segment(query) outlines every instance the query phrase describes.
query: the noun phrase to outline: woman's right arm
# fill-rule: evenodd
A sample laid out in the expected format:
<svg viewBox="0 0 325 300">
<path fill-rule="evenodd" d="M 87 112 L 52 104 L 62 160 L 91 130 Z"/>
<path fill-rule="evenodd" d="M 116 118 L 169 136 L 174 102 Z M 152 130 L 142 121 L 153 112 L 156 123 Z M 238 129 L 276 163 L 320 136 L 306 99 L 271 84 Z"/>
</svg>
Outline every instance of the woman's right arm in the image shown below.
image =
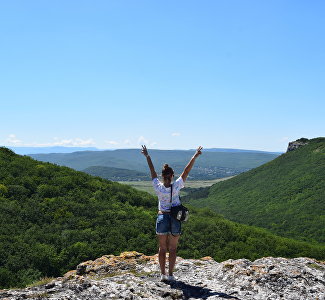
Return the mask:
<svg viewBox="0 0 325 300">
<path fill-rule="evenodd" d="M 194 164 L 195 160 L 198 156 L 202 154 L 201 150 L 204 148 L 201 146 L 199 146 L 194 155 L 191 159 L 187 166 L 185 168 L 182 174 L 181 175 L 182 178 L 185 183 L 185 181 Z"/>
<path fill-rule="evenodd" d="M 148 165 L 150 170 L 152 179 L 156 178 L 158 177 L 153 165 L 152 160 L 151 162 L 151 157 L 149 156 L 148 151 L 145 145 L 142 145 L 142 149 L 141 153 L 145 155 L 147 160 Z"/>
</svg>

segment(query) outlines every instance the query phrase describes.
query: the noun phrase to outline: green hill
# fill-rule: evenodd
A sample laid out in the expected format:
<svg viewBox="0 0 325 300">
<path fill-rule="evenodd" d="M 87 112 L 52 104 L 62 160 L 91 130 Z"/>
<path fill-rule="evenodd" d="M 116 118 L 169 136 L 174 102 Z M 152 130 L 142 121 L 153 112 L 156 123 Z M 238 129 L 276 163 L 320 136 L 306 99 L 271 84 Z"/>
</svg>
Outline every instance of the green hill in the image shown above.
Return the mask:
<svg viewBox="0 0 325 300">
<path fill-rule="evenodd" d="M 216 184 L 209 188 L 190 195 L 190 203 L 198 207 L 208 207 L 234 221 L 266 228 L 279 235 L 307 241 L 316 241 L 320 243 L 325 243 L 325 138 L 317 138 L 312 140 L 306 145 L 282 155 L 272 161 L 252 170 L 241 174 L 231 179 Z"/>
<path fill-rule="evenodd" d="M 140 172 L 144 172 L 148 174 L 149 172 L 146 160 L 140 152 L 140 149 L 122 149 L 111 151 L 82 151 L 70 153 L 35 154 L 29 155 L 38 160 L 49 162 L 73 168 L 80 171 L 92 166 L 99 166 L 119 168 L 133 170 Z M 275 158 L 279 154 L 264 152 L 239 152 L 234 150 L 234 152 L 207 152 L 197 161 L 190 174 L 189 179 L 200 180 L 205 180 L 214 179 L 232 176 L 256 167 Z M 174 168 L 176 174 L 180 174 L 196 150 L 150 150 L 151 157 L 157 172 L 159 173 L 164 163 L 167 163 Z"/>
<path fill-rule="evenodd" d="M 147 193 L 136 190 L 128 186 L 109 181 L 67 168 L 48 163 L 39 162 L 28 157 L 18 155 L 6 148 L 0 148 L 0 288 L 20 287 L 46 276 L 56 277 L 75 267 L 80 262 L 107 254 L 118 254 L 124 251 L 133 250 L 151 255 L 157 253 L 157 242 L 155 232 L 155 221 L 157 210 L 157 199 Z M 183 233 L 179 247 L 178 255 L 188 258 L 196 258 L 209 255 L 219 261 L 231 258 L 243 258 L 254 259 L 264 256 L 282 256 L 286 257 L 307 256 L 321 259 L 325 259 L 325 247 L 313 245 L 275 236 L 265 230 L 234 223 L 210 211 L 191 208 L 191 220 L 183 226 Z"/>
<path fill-rule="evenodd" d="M 87 168 L 81 171 L 94 176 L 98 176 L 102 178 L 114 181 L 146 181 L 151 180 L 151 177 L 149 176 L 149 172 L 146 173 L 133 170 L 119 168 L 100 166 L 93 166 Z"/>
</svg>

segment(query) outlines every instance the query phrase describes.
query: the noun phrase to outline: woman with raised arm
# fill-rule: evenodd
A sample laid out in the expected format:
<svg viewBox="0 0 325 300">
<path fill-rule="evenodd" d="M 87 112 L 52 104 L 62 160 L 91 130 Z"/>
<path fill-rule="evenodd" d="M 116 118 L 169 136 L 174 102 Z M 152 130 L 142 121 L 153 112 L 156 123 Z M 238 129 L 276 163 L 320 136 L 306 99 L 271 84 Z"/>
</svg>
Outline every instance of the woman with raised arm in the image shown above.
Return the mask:
<svg viewBox="0 0 325 300">
<path fill-rule="evenodd" d="M 163 166 L 162 175 L 163 182 L 160 181 L 155 170 L 147 149 L 145 145 L 142 145 L 142 152 L 145 156 L 151 173 L 153 187 L 158 197 L 158 213 L 156 223 L 156 232 L 159 242 L 159 263 L 161 271 L 161 281 L 175 281 L 175 277 L 172 275 L 176 260 L 176 251 L 178 242 L 181 232 L 181 222 L 171 217 L 170 212 L 171 206 L 175 206 L 180 205 L 179 191 L 184 187 L 184 183 L 188 175 L 194 164 L 195 160 L 201 153 L 202 147 L 198 147 L 195 153 L 187 165 L 179 178 L 172 184 L 174 176 L 174 170 L 166 164 Z M 167 250 L 169 253 L 169 276 L 166 275 L 165 265 L 166 261 L 166 256 Z M 172 188 L 172 196 L 171 193 L 171 184 Z"/>
</svg>

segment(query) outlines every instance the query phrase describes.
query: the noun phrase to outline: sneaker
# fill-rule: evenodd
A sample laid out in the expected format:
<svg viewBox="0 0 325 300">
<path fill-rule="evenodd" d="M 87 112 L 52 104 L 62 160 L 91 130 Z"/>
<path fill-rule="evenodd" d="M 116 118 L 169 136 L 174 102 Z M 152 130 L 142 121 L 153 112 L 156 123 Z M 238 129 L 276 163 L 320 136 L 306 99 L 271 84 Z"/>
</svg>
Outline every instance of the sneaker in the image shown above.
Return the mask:
<svg viewBox="0 0 325 300">
<path fill-rule="evenodd" d="M 173 275 L 169 275 L 168 277 L 168 281 L 176 281 L 176 279 Z"/>
<path fill-rule="evenodd" d="M 160 282 L 161 281 L 163 282 L 168 281 L 168 276 L 164 274 L 161 274 L 160 278 Z"/>
</svg>

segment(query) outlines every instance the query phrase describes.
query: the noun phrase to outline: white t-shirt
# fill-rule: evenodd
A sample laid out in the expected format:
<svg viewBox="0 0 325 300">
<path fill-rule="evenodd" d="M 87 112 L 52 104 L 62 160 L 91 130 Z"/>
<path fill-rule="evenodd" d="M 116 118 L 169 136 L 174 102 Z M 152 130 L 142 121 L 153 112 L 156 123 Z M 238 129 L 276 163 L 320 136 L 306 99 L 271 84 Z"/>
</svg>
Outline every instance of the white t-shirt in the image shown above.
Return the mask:
<svg viewBox="0 0 325 300">
<path fill-rule="evenodd" d="M 158 203 L 158 209 L 162 211 L 170 211 L 171 204 L 170 203 L 171 193 L 171 189 L 170 187 L 166 188 L 160 180 L 157 177 L 152 180 L 153 187 L 158 197 L 159 202 Z M 184 182 L 181 176 L 173 183 L 172 198 L 172 206 L 176 206 L 181 204 L 179 196 L 180 191 L 184 186 Z"/>
</svg>

